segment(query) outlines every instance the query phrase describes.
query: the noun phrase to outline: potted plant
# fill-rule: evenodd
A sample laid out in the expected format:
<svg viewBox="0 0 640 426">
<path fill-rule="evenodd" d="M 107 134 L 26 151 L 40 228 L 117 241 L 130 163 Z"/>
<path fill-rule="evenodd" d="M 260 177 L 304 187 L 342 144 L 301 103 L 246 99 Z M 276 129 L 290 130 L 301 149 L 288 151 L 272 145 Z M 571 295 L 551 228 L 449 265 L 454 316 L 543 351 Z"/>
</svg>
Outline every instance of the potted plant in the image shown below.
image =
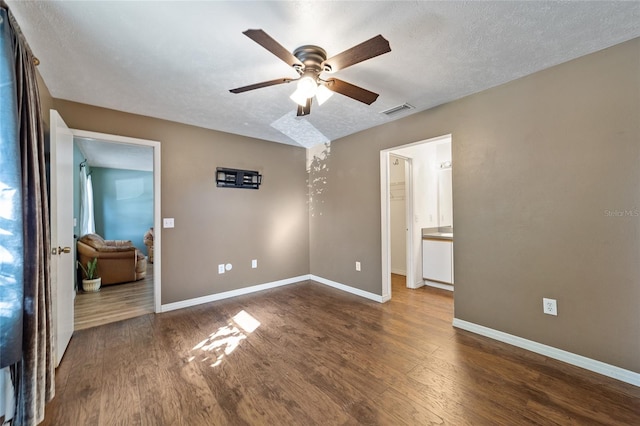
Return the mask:
<svg viewBox="0 0 640 426">
<path fill-rule="evenodd" d="M 88 261 L 86 267 L 82 263 L 78 261 L 77 264 L 79 265 L 83 272 L 84 277 L 82 281 L 82 287 L 85 292 L 96 292 L 100 290 L 101 284 L 101 278 L 97 276 L 97 257 L 94 257 L 92 260 Z"/>
</svg>

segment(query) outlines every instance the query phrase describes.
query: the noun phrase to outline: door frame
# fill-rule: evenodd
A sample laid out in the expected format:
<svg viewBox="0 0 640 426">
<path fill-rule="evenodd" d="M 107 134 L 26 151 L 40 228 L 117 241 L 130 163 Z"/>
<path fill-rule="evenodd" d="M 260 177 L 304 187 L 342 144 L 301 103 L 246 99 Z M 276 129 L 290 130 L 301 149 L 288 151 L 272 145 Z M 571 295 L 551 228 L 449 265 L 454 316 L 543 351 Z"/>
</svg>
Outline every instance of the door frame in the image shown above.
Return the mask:
<svg viewBox="0 0 640 426">
<path fill-rule="evenodd" d="M 73 133 L 56 110 L 49 110 L 50 125 L 50 219 L 51 261 L 50 265 L 51 281 L 53 330 L 55 366 L 59 366 L 74 332 L 74 301 L 76 294 L 74 286 L 75 267 L 73 228 L 73 191 L 64 190 L 73 185 Z"/>
<path fill-rule="evenodd" d="M 413 168 L 412 158 L 390 151 L 389 154 L 390 161 L 392 156 L 399 159 L 405 163 L 404 175 L 405 219 L 405 272 L 407 287 L 411 288 L 410 283 L 413 282 L 415 273 L 414 268 L 414 258 L 408 254 L 412 252 L 413 242 Z M 389 176 L 389 205 L 391 205 L 390 180 Z M 390 263 L 391 261 L 391 249 L 389 252 Z M 389 236 L 391 241 L 391 226 Z M 391 214 L 388 219 L 391 220 Z M 390 266 L 390 273 L 392 268 Z"/>
<path fill-rule="evenodd" d="M 399 151 L 420 145 L 441 141 L 445 139 L 453 139 L 451 134 L 444 135 L 386 149 L 380 151 L 381 225 L 381 234 L 382 298 L 383 302 L 391 300 L 391 259 L 390 246 L 391 242 L 390 233 L 390 180 L 389 161 L 390 155 L 412 159 Z M 418 288 L 423 286 L 416 282 L 414 256 L 413 250 L 414 232 L 414 216 L 413 177 L 412 162 L 408 160 L 407 165 L 410 173 L 405 172 L 406 181 L 405 185 L 407 189 L 406 195 L 407 225 L 407 288 Z M 408 281 L 411 275 L 413 281 Z"/>
<path fill-rule="evenodd" d="M 145 146 L 153 148 L 153 177 L 154 199 L 153 203 L 154 217 L 153 221 L 154 231 L 154 261 L 153 265 L 154 277 L 154 312 L 157 313 L 161 312 L 161 220 L 161 143 L 157 141 L 128 137 L 110 134 L 81 130 L 75 129 L 71 129 L 74 137 L 80 137 L 86 139 L 94 139 L 110 143 L 121 144 Z"/>
<path fill-rule="evenodd" d="M 405 247 L 406 261 L 406 286 L 409 288 L 414 288 L 415 274 L 415 266 L 413 252 L 414 213 L 413 186 L 413 166 L 411 158 L 395 152 L 400 148 L 406 147 L 417 144 L 411 144 L 380 151 L 381 171 L 381 200 L 382 272 L 382 297 L 383 301 L 388 301 L 392 298 L 391 281 L 391 237 L 390 210 L 391 206 L 390 177 L 389 163 L 391 153 L 396 157 L 402 158 L 405 162 L 405 199 L 406 243 Z"/>
</svg>

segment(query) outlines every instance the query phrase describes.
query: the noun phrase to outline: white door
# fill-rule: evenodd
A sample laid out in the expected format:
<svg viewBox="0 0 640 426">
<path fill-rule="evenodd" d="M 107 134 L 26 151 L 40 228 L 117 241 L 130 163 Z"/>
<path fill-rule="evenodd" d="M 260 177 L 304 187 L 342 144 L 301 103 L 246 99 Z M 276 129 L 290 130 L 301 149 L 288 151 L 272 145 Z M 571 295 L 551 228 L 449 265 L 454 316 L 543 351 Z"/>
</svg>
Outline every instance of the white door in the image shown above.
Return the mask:
<svg viewBox="0 0 640 426">
<path fill-rule="evenodd" d="M 58 366 L 70 341 L 74 326 L 74 299 L 75 295 L 74 284 L 75 264 L 73 226 L 73 135 L 56 110 L 50 110 L 50 128 L 51 160 L 50 164 L 51 186 L 50 192 L 51 204 L 50 220 L 51 224 L 51 245 L 52 249 L 51 266 L 51 279 L 53 299 L 54 337 L 56 364 Z"/>
</svg>

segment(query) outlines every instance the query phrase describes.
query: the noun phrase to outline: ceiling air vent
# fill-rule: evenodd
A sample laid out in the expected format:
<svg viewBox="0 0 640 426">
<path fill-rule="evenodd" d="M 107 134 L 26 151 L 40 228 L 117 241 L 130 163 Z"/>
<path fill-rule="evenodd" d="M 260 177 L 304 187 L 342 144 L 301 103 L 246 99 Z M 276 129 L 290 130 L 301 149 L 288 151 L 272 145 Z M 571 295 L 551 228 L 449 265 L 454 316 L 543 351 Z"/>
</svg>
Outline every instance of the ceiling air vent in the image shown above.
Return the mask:
<svg viewBox="0 0 640 426">
<path fill-rule="evenodd" d="M 381 112 L 383 114 L 390 116 L 396 115 L 398 114 L 414 108 L 413 106 L 407 103 L 404 104 L 400 105 L 399 105 L 386 110 Z"/>
</svg>

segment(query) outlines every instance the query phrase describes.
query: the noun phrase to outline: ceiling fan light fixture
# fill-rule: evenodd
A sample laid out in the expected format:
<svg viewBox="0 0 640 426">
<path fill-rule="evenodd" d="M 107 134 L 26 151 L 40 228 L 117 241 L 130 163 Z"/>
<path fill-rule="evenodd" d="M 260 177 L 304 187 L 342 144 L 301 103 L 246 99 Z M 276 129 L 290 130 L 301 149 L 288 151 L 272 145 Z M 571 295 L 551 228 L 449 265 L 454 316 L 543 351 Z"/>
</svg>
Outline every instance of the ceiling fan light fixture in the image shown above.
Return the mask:
<svg viewBox="0 0 640 426">
<path fill-rule="evenodd" d="M 378 99 L 378 94 L 341 80 L 333 78 L 329 81 L 321 80 L 320 73 L 338 71 L 391 51 L 389 43 L 382 35 L 378 35 L 327 59 L 326 51 L 319 46 L 311 45 L 303 45 L 290 52 L 265 32 L 260 29 L 249 29 L 242 33 L 267 50 L 291 67 L 299 76 L 296 90 L 289 97 L 298 104 L 297 117 L 308 115 L 311 110 L 312 97 L 316 96 L 319 104 L 326 102 L 332 94 L 336 92 L 360 102 L 370 105 Z M 239 87 L 229 91 L 236 94 L 293 81 L 289 78 L 282 78 Z"/>
<path fill-rule="evenodd" d="M 307 98 L 304 93 L 299 90 L 295 90 L 290 96 L 290 100 L 291 99 L 299 105 L 303 107 L 306 105 L 307 99 Z"/>
<path fill-rule="evenodd" d="M 318 105 L 322 105 L 325 102 L 332 96 L 334 92 L 327 88 L 325 85 L 321 84 L 320 86 L 319 84 L 316 94 L 316 98 L 318 102 Z"/>
<path fill-rule="evenodd" d="M 294 92 L 290 97 L 294 102 L 303 107 L 305 107 L 308 99 L 313 98 L 317 94 L 318 90 L 318 85 L 314 78 L 309 76 L 304 76 L 298 80 L 297 88 Z"/>
<path fill-rule="evenodd" d="M 300 78 L 297 84 L 297 91 L 307 98 L 312 98 L 317 93 L 318 85 L 314 78 L 309 76 L 305 76 Z"/>
</svg>

